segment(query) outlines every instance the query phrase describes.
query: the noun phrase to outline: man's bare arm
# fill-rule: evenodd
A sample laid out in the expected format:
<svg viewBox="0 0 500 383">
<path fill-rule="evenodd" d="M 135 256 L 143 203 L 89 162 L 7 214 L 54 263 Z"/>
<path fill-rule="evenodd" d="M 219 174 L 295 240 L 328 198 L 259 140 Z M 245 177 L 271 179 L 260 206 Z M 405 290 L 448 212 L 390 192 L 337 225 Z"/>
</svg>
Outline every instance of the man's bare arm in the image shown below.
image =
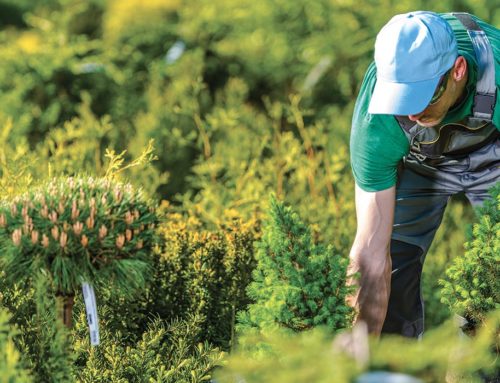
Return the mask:
<svg viewBox="0 0 500 383">
<path fill-rule="evenodd" d="M 376 335 L 380 334 L 386 315 L 390 291 L 391 272 L 390 241 L 392 230 L 395 201 L 395 187 L 376 192 L 368 192 L 364 191 L 356 185 L 355 194 L 357 222 L 357 233 L 350 254 L 349 274 L 360 272 L 359 281 L 351 277 L 348 283 L 357 286 L 355 293 L 348 298 L 348 303 L 357 310 L 357 321 L 361 320 L 367 323 L 369 332 Z"/>
</svg>

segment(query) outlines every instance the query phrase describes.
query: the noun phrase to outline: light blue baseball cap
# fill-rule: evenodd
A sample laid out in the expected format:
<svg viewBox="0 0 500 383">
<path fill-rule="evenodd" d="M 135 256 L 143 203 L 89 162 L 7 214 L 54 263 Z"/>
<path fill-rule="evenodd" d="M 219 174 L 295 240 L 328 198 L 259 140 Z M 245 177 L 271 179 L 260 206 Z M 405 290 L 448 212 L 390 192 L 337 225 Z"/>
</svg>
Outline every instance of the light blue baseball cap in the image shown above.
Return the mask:
<svg viewBox="0 0 500 383">
<path fill-rule="evenodd" d="M 375 114 L 408 115 L 417 114 L 424 110 L 429 103 L 434 93 L 442 75 L 452 67 L 458 55 L 457 43 L 450 25 L 436 13 L 423 11 L 418 11 L 394 16 L 380 31 L 377 36 L 375 46 L 375 63 L 377 71 L 377 80 L 368 109 L 368 113 Z"/>
</svg>

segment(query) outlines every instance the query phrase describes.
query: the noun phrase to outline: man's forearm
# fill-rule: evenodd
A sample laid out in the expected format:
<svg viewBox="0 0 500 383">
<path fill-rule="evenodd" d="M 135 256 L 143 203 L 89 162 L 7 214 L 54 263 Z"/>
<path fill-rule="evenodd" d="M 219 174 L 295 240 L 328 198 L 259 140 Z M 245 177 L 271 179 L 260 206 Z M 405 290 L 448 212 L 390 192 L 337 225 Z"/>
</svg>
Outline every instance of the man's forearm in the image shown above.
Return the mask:
<svg viewBox="0 0 500 383">
<path fill-rule="evenodd" d="M 357 229 L 350 255 L 350 264 L 349 269 L 350 273 L 359 273 L 359 280 L 352 278 L 347 282 L 357 287 L 357 291 L 355 291 L 348 301 L 357 311 L 357 320 L 366 322 L 369 332 L 376 335 L 381 333 L 387 310 L 390 292 L 391 274 L 391 268 L 390 246 L 395 203 L 395 186 L 385 190 L 376 192 L 368 192 L 355 185 L 356 199 Z"/>
<path fill-rule="evenodd" d="M 349 274 L 358 273 L 358 278 L 351 277 L 347 283 L 357 288 L 348 299 L 348 303 L 357 311 L 356 321 L 363 321 L 367 324 L 369 333 L 376 335 L 380 335 L 387 311 L 390 292 L 391 272 L 391 259 L 388 252 L 384 255 L 366 254 L 352 251 L 350 259 Z"/>
</svg>

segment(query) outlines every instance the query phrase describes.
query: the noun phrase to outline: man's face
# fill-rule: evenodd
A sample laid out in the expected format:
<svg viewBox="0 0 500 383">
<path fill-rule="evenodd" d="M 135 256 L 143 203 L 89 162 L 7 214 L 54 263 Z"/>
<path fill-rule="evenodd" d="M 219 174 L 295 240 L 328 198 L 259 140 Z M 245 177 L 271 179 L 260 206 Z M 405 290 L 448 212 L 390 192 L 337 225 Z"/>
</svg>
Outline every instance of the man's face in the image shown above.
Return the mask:
<svg viewBox="0 0 500 383">
<path fill-rule="evenodd" d="M 438 85 L 436 92 L 441 93 L 441 95 L 438 99 L 431 103 L 421 112 L 417 114 L 408 116 L 409 120 L 417 122 L 420 126 L 427 127 L 437 126 L 444 118 L 450 108 L 456 100 L 457 85 L 449 75 L 448 75 L 443 77 L 444 81 Z"/>
</svg>

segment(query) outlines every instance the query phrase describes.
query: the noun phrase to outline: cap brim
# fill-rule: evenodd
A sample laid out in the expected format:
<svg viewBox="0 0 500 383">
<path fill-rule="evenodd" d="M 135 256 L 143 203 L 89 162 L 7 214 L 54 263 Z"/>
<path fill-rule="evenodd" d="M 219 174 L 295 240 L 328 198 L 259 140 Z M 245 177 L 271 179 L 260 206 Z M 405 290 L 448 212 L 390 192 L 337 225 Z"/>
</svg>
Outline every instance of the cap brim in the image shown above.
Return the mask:
<svg viewBox="0 0 500 383">
<path fill-rule="evenodd" d="M 429 103 L 439 82 L 441 76 L 430 80 L 408 83 L 398 83 L 385 81 L 382 79 L 378 78 L 369 104 L 368 113 L 373 114 L 408 115 L 417 114 L 423 111 Z"/>
</svg>

